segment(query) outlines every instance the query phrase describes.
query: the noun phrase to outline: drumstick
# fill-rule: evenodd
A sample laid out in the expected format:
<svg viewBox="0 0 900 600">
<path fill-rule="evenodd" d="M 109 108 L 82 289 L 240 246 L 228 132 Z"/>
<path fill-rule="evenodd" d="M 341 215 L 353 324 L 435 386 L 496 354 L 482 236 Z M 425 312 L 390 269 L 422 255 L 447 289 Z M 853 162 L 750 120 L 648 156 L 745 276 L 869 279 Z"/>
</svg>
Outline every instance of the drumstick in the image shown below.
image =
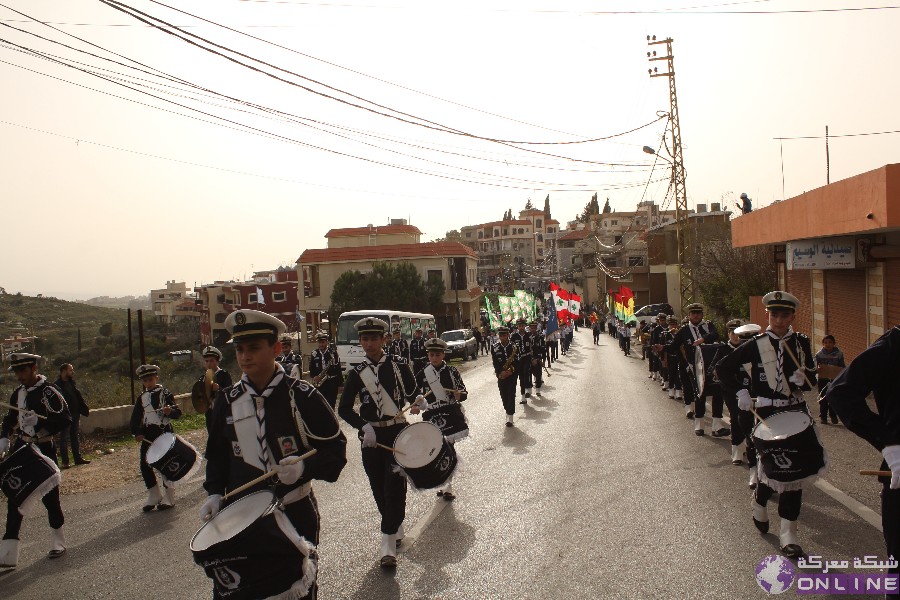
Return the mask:
<svg viewBox="0 0 900 600">
<path fill-rule="evenodd" d="M 892 477 L 892 471 L 870 470 L 860 470 L 859 473 L 861 475 Z"/>
<path fill-rule="evenodd" d="M 803 373 L 805 380 L 807 384 L 811 389 L 814 387 L 808 376 L 807 376 L 805 367 L 801 366 L 796 356 L 787 343 L 781 344 L 787 352 L 797 368 L 799 370 Z"/>
<path fill-rule="evenodd" d="M 18 411 L 29 414 L 35 414 L 38 419 L 42 419 L 46 420 L 48 418 L 44 416 L 39 414 L 38 414 L 33 411 L 26 409 L 22 409 L 16 406 L 10 404 L 4 403 L 0 403 L 0 406 L 2 406 Z"/>
<path fill-rule="evenodd" d="M 222 499 L 224 500 L 250 488 L 277 474 L 275 470 L 268 472 L 225 494 Z M 289 457 L 285 460 L 285 464 L 295 464 L 317 453 L 317 449 L 313 449 L 308 452 L 300 456 L 294 457 Z"/>
<path fill-rule="evenodd" d="M 398 454 L 405 455 L 405 453 L 390 446 L 385 445 L 380 443 L 376 443 L 376 446 L 381 448 Z"/>
</svg>

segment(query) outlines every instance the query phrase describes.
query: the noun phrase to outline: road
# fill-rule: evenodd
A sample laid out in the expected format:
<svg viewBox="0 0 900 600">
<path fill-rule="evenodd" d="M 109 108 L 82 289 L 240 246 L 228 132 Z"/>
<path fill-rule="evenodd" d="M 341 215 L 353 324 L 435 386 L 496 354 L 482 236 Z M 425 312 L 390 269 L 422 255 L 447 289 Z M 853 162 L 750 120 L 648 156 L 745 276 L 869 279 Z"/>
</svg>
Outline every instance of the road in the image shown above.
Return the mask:
<svg viewBox="0 0 900 600">
<path fill-rule="evenodd" d="M 456 445 L 462 462 L 453 484 L 458 500 L 444 503 L 430 491 L 409 493 L 404 545 L 395 574 L 384 573 L 377 565 L 379 540 L 378 519 L 354 440 L 349 445 L 347 465 L 338 483 L 315 485 L 322 517 L 320 597 L 348 599 L 431 598 L 439 599 L 638 598 L 764 598 L 753 571 L 761 558 L 777 552 L 777 535 L 758 535 L 749 518 L 748 469 L 730 464 L 729 440 L 695 436 L 682 408 L 646 377 L 646 361 L 622 355 L 614 340 L 604 335 L 596 347 L 588 330 L 580 330 L 571 353 L 556 363 L 542 395 L 517 413 L 515 428 L 507 428 L 489 358 L 482 357 L 461 367 L 470 395 L 465 404 L 471 428 L 470 438 Z M 211 583 L 193 562 L 188 544 L 199 525 L 196 511 L 204 496 L 197 478 L 178 492 L 176 509 L 162 513 L 141 513 L 145 493 L 140 482 L 103 492 L 64 496 L 69 552 L 57 561 L 45 559 L 49 536 L 44 509 L 39 507 L 25 522 L 20 568 L 0 574 L 2 598 L 58 598 L 209 599 Z M 879 455 L 842 427 L 827 426 L 822 432 L 834 465 L 822 484 L 804 493 L 800 540 L 809 553 L 843 560 L 885 553 L 877 522 L 877 484 L 854 474 L 859 468 L 877 468 Z M 771 505 L 772 531 L 778 532 L 778 516 Z"/>
</svg>

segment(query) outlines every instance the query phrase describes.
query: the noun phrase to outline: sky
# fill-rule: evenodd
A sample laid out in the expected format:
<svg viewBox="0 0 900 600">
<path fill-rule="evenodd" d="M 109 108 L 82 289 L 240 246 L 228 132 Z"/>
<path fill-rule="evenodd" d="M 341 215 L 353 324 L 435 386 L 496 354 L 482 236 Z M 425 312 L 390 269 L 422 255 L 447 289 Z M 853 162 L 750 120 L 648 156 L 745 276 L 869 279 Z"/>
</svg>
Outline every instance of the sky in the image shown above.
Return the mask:
<svg viewBox="0 0 900 600">
<path fill-rule="evenodd" d="M 127 0 L 0 0 L 0 180 L 7 260 L 0 262 L 0 285 L 8 291 L 72 299 L 143 294 L 172 280 L 196 284 L 249 277 L 253 271 L 293 264 L 305 248 L 325 248 L 327 230 L 407 219 L 430 241 L 466 225 L 498 220 L 510 207 L 516 215 L 530 199 L 539 209 L 549 194 L 552 216 L 564 223 L 575 218 L 595 192 L 615 210 L 631 211 L 643 198 L 672 209 L 668 162 L 641 152 L 646 144 L 667 156 L 662 139 L 670 125 L 668 78 L 650 78 L 649 50 L 664 56 L 665 45 L 648 46 L 647 35 L 673 39 L 675 76 L 689 207 L 721 201 L 732 208 L 741 191 L 749 194 L 757 208 L 826 184 L 825 126 L 832 137 L 829 144 L 831 182 L 900 161 L 900 134 L 856 135 L 900 130 L 895 104 L 900 84 L 888 68 L 897 53 L 900 12 L 866 0 L 510 0 L 459 0 L 451 4 L 416 0 Z"/>
</svg>

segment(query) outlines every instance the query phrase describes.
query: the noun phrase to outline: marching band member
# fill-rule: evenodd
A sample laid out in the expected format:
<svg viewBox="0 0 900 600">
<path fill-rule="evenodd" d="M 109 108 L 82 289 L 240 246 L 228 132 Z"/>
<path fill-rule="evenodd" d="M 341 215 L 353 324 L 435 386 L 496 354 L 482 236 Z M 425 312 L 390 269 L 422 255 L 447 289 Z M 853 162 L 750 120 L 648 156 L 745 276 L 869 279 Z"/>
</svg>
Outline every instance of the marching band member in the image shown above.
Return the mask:
<svg viewBox="0 0 900 600">
<path fill-rule="evenodd" d="M 718 340 L 718 333 L 714 324 L 703 319 L 704 309 L 700 303 L 694 303 L 687 306 L 688 315 L 688 322 L 683 325 L 676 335 L 673 342 L 678 350 L 678 364 L 677 368 L 681 383 L 681 390 L 684 398 L 686 418 L 694 419 L 695 431 L 696 435 L 704 435 L 703 418 L 705 414 L 705 398 L 697 398 L 694 382 L 693 366 L 695 362 L 696 347 L 702 344 L 708 344 Z"/>
<path fill-rule="evenodd" d="M 295 354 L 292 350 L 292 340 L 289 334 L 285 334 L 281 336 L 282 353 L 275 360 L 283 367 L 285 374 L 289 375 L 297 379 L 302 379 L 303 374 L 302 355 Z M 295 376 L 295 369 L 297 374 Z"/>
<path fill-rule="evenodd" d="M 0 423 L 0 454 L 17 450 L 28 444 L 34 444 L 41 453 L 54 463 L 58 463 L 56 450 L 52 437 L 71 424 L 71 417 L 63 396 L 38 370 L 39 355 L 24 353 L 15 353 L 10 356 L 12 371 L 19 385 L 12 393 L 9 403 L 22 409 L 18 411 L 10 410 Z M 53 487 L 42 496 L 42 501 L 47 510 L 49 524 L 51 528 L 51 543 L 47 558 L 54 559 L 63 555 L 66 551 L 63 527 L 65 519 L 60 504 L 59 481 L 59 471 L 47 484 Z M 19 504 L 9 499 L 7 506 L 6 530 L 0 545 L 0 568 L 15 568 L 18 562 L 20 549 L 19 535 L 23 518 Z M 10 448 L 10 436 L 17 432 L 17 437 Z"/>
<path fill-rule="evenodd" d="M 142 510 L 147 513 L 155 508 L 161 511 L 172 508 L 174 504 L 174 487 L 163 478 L 163 493 L 161 493 L 154 470 L 147 462 L 146 457 L 151 442 L 164 433 L 174 433 L 170 420 L 179 419 L 182 413 L 171 393 L 159 383 L 159 367 L 155 365 L 142 365 L 135 371 L 145 389 L 135 403 L 132 413 L 130 424 L 131 431 L 136 440 L 142 442 L 140 448 L 140 471 L 148 492 L 148 498 Z"/>
<path fill-rule="evenodd" d="M 204 364 L 207 370 L 212 370 L 214 374 L 211 389 L 211 397 L 210 406 L 205 415 L 207 430 L 209 430 L 210 420 L 215 399 L 219 390 L 231 386 L 233 383 L 231 375 L 225 370 L 220 367 L 220 363 L 223 357 L 222 352 L 217 348 L 211 345 L 203 348 L 201 352 Z M 204 378 L 205 374 L 200 377 L 201 382 Z"/>
<path fill-rule="evenodd" d="M 900 361 L 900 327 L 894 326 L 851 362 L 849 366 L 834 379 L 826 392 L 828 403 L 837 413 L 847 428 L 871 444 L 883 457 L 881 469 L 890 471 L 892 475 L 878 478 L 882 485 L 881 498 L 882 524 L 887 556 L 900 557 L 900 407 L 896 369 Z M 873 393 L 877 414 L 870 409 L 866 398 Z M 900 569 L 893 567 L 888 570 L 888 574 L 896 575 Z"/>
<path fill-rule="evenodd" d="M 342 373 L 339 359 L 329 346 L 329 335 L 324 332 L 319 332 L 316 337 L 317 343 L 317 349 L 313 350 L 310 356 L 309 371 L 314 386 L 318 389 L 328 402 L 332 409 L 336 409 L 337 398 L 338 392 L 342 384 Z"/>
<path fill-rule="evenodd" d="M 663 389 L 667 391 L 668 397 L 673 399 L 680 400 L 682 399 L 681 381 L 679 376 L 677 366 L 679 358 L 679 351 L 674 339 L 679 327 L 678 319 L 674 316 L 669 316 L 667 320 L 668 329 L 662 331 L 659 335 L 659 342 L 653 347 L 661 356 L 661 365 L 664 363 L 664 377 L 666 384 Z M 664 355 L 665 360 L 662 359 Z"/>
<path fill-rule="evenodd" d="M 525 320 L 520 318 L 517 322 L 517 331 L 510 335 L 510 342 L 517 346 L 519 384 L 521 396 L 520 404 L 527 404 L 527 398 L 531 397 L 532 388 L 531 349 L 531 335 L 526 329 L 526 324 Z"/>
<path fill-rule="evenodd" d="M 721 394 L 724 402 L 728 408 L 731 419 L 731 448 L 732 464 L 740 466 L 743 462 L 743 457 L 753 424 L 753 415 L 748 411 L 739 409 L 736 395 L 727 393 L 723 390 Z M 738 332 L 744 324 L 740 319 L 731 319 L 726 324 L 728 342 L 721 347 L 714 358 L 713 369 L 717 367 L 718 363 L 740 346 L 747 340 L 741 337 Z M 749 375 L 744 371 L 742 384 L 749 386 Z M 755 469 L 756 465 L 755 458 L 755 452 L 753 452 L 753 463 L 750 467 Z M 755 330 L 757 333 L 759 329 L 757 325 Z M 748 451 L 748 464 L 750 459 Z"/>
<path fill-rule="evenodd" d="M 424 368 L 428 362 L 427 355 L 424 345 L 426 340 L 423 337 L 421 327 L 417 327 L 414 332 L 414 336 L 409 347 L 409 358 L 414 375 Z"/>
<path fill-rule="evenodd" d="M 339 415 L 358 431 L 362 446 L 362 461 L 377 506 L 381 515 L 381 532 L 380 565 L 384 568 L 395 568 L 397 563 L 396 550 L 403 538 L 402 525 L 405 516 L 407 482 L 403 475 L 393 470 L 396 463 L 392 452 L 377 445 L 392 446 L 395 438 L 408 423 L 401 411 L 405 403 L 411 403 L 416 396 L 416 380 L 405 358 L 384 354 L 382 347 L 389 324 L 380 319 L 368 317 L 358 321 L 355 326 L 362 347 L 366 354 L 365 359 L 348 373 L 339 405 Z M 354 409 L 356 396 L 360 397 L 359 414 Z"/>
<path fill-rule="evenodd" d="M 530 341 L 531 355 L 530 368 L 532 376 L 536 389 L 536 396 L 541 397 L 541 388 L 543 384 L 543 363 L 548 350 L 543 336 L 537 330 L 537 323 L 529 322 L 530 332 Z"/>
<path fill-rule="evenodd" d="M 417 415 L 420 410 L 424 411 L 422 418 L 440 428 L 447 441 L 452 444 L 469 435 L 468 425 L 461 404 L 468 396 L 461 376 L 456 367 L 447 365 L 444 360 L 448 344 L 440 338 L 433 338 L 426 342 L 429 364 L 417 376 L 417 382 L 420 392 L 415 405 L 410 412 Z M 456 498 L 452 491 L 452 474 L 442 489 L 438 490 L 437 495 L 449 502 Z"/>
<path fill-rule="evenodd" d="M 801 411 L 808 414 L 808 409 L 802 394 L 810 389 L 810 382 L 815 382 L 815 368 L 808 336 L 794 332 L 792 326 L 800 300 L 785 291 L 772 291 L 762 298 L 767 311 L 769 324 L 765 332 L 755 336 L 740 346 L 720 362 L 716 371 L 726 394 L 736 394 L 740 410 L 750 410 L 754 405 L 754 395 L 757 414 L 763 419 L 784 411 Z M 778 511 L 781 520 L 780 539 L 781 551 L 790 558 L 803 555 L 797 536 L 797 524 L 802 502 L 802 487 L 809 478 L 789 483 L 780 482 L 768 477 L 760 462 L 758 469 L 759 479 L 751 505 L 753 523 L 761 533 L 768 533 L 769 523 L 766 505 L 774 493 L 773 485 L 779 490 Z M 744 364 L 750 364 L 749 382 L 742 376 Z M 795 357 L 801 366 L 794 363 Z"/>
<path fill-rule="evenodd" d="M 246 490 L 241 496 L 270 488 L 281 500 L 284 512 L 297 532 L 313 545 L 318 545 L 320 525 L 318 505 L 311 483 L 313 479 L 335 482 L 346 463 L 346 438 L 341 432 L 337 417 L 321 394 L 305 381 L 289 377 L 277 359 L 282 349 L 279 337 L 286 330 L 283 322 L 269 314 L 253 310 L 239 310 L 228 315 L 223 325 L 231 335 L 242 376 L 232 387 L 221 390 L 214 408 L 209 440 L 206 451 L 207 466 L 204 487 L 209 496 L 199 510 L 200 519 L 205 521 L 214 517 L 222 507 L 225 494 L 267 472 L 275 472 L 276 476 Z M 308 597 L 315 598 L 315 583 L 298 563 L 294 586 L 310 589 Z M 289 458 L 301 455 L 315 448 L 317 454 L 295 463 Z M 217 585 L 214 598 L 219 598 Z"/>
<path fill-rule="evenodd" d="M 393 332 L 393 338 L 389 345 L 388 353 L 394 355 L 407 359 L 409 359 L 409 344 L 406 340 L 402 338 L 402 333 L 400 328 L 396 327 Z"/>
<path fill-rule="evenodd" d="M 513 427 L 513 418 L 515 413 L 516 369 L 518 346 L 509 340 L 509 329 L 501 325 L 498 330 L 499 341 L 492 346 L 492 359 L 502 402 L 507 416 L 506 427 Z"/>
</svg>

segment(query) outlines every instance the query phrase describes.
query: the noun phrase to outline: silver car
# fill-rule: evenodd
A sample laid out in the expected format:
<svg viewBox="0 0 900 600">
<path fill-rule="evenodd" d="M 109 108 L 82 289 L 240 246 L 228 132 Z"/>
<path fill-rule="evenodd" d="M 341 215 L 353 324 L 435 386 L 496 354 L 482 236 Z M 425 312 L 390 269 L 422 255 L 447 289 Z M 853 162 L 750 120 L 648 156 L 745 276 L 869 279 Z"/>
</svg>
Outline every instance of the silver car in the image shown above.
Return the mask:
<svg viewBox="0 0 900 600">
<path fill-rule="evenodd" d="M 470 356 L 473 359 L 477 358 L 478 348 L 477 342 L 471 329 L 446 330 L 439 337 L 448 344 L 448 348 L 445 354 L 445 359 L 456 358 L 461 358 L 466 361 Z"/>
</svg>

